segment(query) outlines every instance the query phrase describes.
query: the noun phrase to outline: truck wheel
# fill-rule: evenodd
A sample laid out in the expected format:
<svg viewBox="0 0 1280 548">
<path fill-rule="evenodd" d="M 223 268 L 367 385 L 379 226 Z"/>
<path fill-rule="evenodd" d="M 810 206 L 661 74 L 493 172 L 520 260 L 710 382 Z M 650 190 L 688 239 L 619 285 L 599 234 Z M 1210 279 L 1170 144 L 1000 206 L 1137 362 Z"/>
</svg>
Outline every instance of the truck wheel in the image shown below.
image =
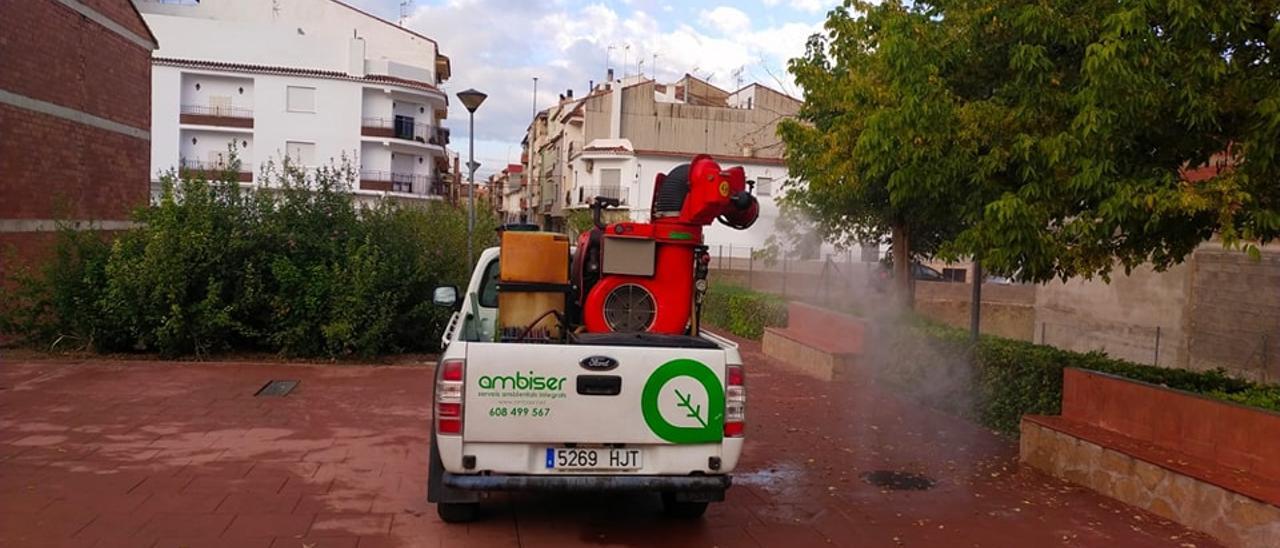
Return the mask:
<svg viewBox="0 0 1280 548">
<path fill-rule="evenodd" d="M 700 502 L 678 501 L 674 493 L 669 493 L 663 492 L 662 497 L 663 512 L 666 516 L 681 519 L 694 519 L 701 518 L 707 510 L 708 502 Z"/>
<path fill-rule="evenodd" d="M 441 502 L 436 504 L 438 516 L 446 523 L 466 523 L 476 520 L 478 513 L 478 503 L 447 503 Z"/>
</svg>

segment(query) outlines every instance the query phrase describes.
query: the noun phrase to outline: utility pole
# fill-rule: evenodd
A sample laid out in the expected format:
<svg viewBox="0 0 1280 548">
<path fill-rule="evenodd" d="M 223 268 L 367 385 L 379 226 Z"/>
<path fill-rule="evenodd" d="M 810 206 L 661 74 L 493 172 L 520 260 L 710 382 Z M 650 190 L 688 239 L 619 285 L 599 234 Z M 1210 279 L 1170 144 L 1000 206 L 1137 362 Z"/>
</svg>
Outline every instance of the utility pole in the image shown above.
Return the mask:
<svg viewBox="0 0 1280 548">
<path fill-rule="evenodd" d="M 983 275 L 981 265 L 979 260 L 975 258 L 973 261 L 973 274 L 970 313 L 970 341 L 976 344 L 979 338 L 980 328 L 981 289 Z"/>
</svg>

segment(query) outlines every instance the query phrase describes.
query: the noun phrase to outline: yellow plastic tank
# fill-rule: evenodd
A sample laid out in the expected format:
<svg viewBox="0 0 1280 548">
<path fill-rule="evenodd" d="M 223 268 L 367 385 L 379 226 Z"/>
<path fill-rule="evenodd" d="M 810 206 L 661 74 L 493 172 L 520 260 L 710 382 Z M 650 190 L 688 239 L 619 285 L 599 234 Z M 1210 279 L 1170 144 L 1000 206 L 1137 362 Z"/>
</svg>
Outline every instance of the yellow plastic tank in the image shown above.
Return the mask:
<svg viewBox="0 0 1280 548">
<path fill-rule="evenodd" d="M 560 323 L 550 311 L 563 315 L 565 310 L 565 289 L 569 279 L 569 241 L 566 235 L 557 233 L 506 231 L 501 236 L 499 281 L 498 338 L 503 341 L 511 341 L 528 331 L 524 342 L 552 341 L 561 337 Z M 539 286 L 545 286 L 546 290 L 539 290 Z"/>
<path fill-rule="evenodd" d="M 506 282 L 542 283 L 563 284 L 568 283 L 569 267 L 569 238 L 561 233 L 539 232 L 504 231 L 501 236 L 500 267 L 500 280 Z"/>
</svg>

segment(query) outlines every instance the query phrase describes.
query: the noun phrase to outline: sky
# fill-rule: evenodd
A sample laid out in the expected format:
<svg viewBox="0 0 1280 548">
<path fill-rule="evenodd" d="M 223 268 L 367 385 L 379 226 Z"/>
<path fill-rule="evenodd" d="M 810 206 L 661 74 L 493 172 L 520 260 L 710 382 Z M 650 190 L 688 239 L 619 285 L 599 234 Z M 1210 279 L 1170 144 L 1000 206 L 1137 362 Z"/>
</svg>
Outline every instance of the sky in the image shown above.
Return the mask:
<svg viewBox="0 0 1280 548">
<path fill-rule="evenodd" d="M 587 94 L 589 82 L 605 80 L 606 61 L 618 75 L 641 73 L 667 83 L 691 72 L 729 90 L 755 81 L 798 96 L 802 95 L 786 71 L 787 60 L 802 54 L 808 36 L 821 31 L 826 15 L 837 0 L 685 0 L 413 0 L 406 10 L 405 26 L 438 41 L 441 53 L 451 58 L 452 76 L 442 87 L 450 96 L 449 118 L 444 124 L 452 130 L 452 148 L 467 160 L 467 113 L 454 94 L 472 87 L 490 95 L 476 113 L 476 159 L 480 164 L 478 179 L 519 161 L 520 143 L 534 111 L 533 77 L 537 77 L 537 109 L 543 109 L 556 103 L 559 95 L 572 87 L 575 97 Z M 400 20 L 401 0 L 343 0 L 390 21 Z"/>
</svg>

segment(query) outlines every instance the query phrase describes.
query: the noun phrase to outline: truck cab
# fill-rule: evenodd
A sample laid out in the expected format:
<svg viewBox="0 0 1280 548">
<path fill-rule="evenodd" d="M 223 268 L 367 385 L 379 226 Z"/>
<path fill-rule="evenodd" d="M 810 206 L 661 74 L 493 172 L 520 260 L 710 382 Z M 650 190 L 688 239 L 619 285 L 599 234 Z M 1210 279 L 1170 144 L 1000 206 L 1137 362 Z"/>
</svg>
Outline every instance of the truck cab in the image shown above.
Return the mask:
<svg viewBox="0 0 1280 548">
<path fill-rule="evenodd" d="M 736 343 L 704 331 L 694 335 L 647 333 L 577 333 L 558 341 L 520 341 L 498 336 L 499 247 L 483 250 L 466 288 L 438 287 L 434 301 L 455 310 L 442 338 L 443 349 L 435 374 L 428 498 L 446 523 L 472 521 L 487 492 L 520 490 L 574 492 L 611 491 L 653 492 L 661 496 L 665 513 L 678 517 L 701 517 L 709 503 L 723 500 L 744 443 L 746 393 L 744 371 Z"/>
</svg>

